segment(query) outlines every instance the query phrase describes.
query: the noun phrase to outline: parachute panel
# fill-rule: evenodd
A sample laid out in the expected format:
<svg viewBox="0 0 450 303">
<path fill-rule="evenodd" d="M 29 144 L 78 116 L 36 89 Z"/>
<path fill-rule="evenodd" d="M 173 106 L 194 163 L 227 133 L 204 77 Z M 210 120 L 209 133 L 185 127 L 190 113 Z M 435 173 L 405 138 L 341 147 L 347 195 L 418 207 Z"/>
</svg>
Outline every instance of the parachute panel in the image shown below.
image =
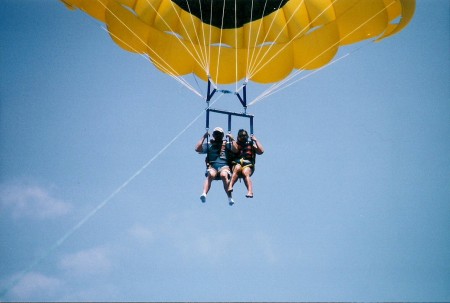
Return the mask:
<svg viewBox="0 0 450 303">
<path fill-rule="evenodd" d="M 146 24 L 136 18 L 134 14 L 116 2 L 109 2 L 105 15 L 105 20 L 108 25 L 108 28 L 110 35 L 114 42 L 124 49 L 133 52 L 142 54 L 147 52 L 147 42 L 150 30 Z"/>
<path fill-rule="evenodd" d="M 302 37 L 302 39 L 298 39 L 294 41 L 294 69 L 304 69 L 311 70 L 319 68 L 329 63 L 335 56 L 338 50 L 340 41 L 338 26 L 333 22 L 318 28 Z"/>
<path fill-rule="evenodd" d="M 182 76 L 193 72 L 194 68 L 194 62 L 192 54 L 194 51 L 191 46 L 178 39 L 174 36 L 170 37 L 160 37 L 165 34 L 153 29 L 151 32 L 147 41 L 149 47 L 147 52 L 152 61 L 158 69 L 172 76 Z M 186 59 L 182 60 L 177 59 L 181 57 Z"/>
<path fill-rule="evenodd" d="M 269 83 L 276 82 L 288 76 L 292 71 L 294 64 L 293 48 L 292 43 L 287 44 L 277 44 L 261 47 L 261 51 L 257 55 L 254 61 L 260 63 L 254 67 L 254 69 L 250 75 L 252 80 L 259 83 Z"/>
<path fill-rule="evenodd" d="M 375 41 L 380 41 L 397 33 L 404 29 L 409 23 L 412 19 L 415 11 L 415 0 L 402 0 L 397 2 L 400 2 L 401 11 L 397 11 L 397 14 L 395 14 L 390 18 L 390 22 L 391 22 L 388 26 L 388 30 L 380 37 Z M 397 23 L 391 23 L 399 18 L 401 20 Z"/>
<path fill-rule="evenodd" d="M 376 37 L 383 33 L 388 23 L 388 16 L 384 2 L 384 0 L 372 0 L 370 1 L 362 1 L 356 2 L 353 6 L 349 7 L 343 5 L 338 1 L 335 6 L 336 13 L 337 17 L 336 21 L 338 25 L 341 38 L 340 45 L 345 45 Z"/>
</svg>

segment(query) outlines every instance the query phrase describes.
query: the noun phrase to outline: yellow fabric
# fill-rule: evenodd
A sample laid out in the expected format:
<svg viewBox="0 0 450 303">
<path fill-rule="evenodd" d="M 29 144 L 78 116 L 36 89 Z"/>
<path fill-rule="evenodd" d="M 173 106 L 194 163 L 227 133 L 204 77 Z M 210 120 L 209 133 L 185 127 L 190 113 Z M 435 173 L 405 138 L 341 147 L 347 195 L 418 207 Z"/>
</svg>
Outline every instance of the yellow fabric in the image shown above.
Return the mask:
<svg viewBox="0 0 450 303">
<path fill-rule="evenodd" d="M 366 39 L 381 40 L 401 31 L 412 19 L 415 9 L 415 0 L 290 0 L 280 9 L 258 20 L 248 23 L 237 29 L 222 29 L 205 24 L 198 18 L 182 9 L 170 0 L 60 0 L 70 9 L 80 9 L 95 18 L 105 23 L 113 40 L 123 49 L 137 53 L 148 54 L 155 66 L 165 73 L 178 76 L 193 73 L 206 80 L 210 76 L 215 83 L 231 83 L 247 78 L 255 82 L 268 83 L 279 81 L 289 75 L 293 69 L 317 69 L 329 63 L 336 54 L 340 46 L 356 43 Z"/>
</svg>

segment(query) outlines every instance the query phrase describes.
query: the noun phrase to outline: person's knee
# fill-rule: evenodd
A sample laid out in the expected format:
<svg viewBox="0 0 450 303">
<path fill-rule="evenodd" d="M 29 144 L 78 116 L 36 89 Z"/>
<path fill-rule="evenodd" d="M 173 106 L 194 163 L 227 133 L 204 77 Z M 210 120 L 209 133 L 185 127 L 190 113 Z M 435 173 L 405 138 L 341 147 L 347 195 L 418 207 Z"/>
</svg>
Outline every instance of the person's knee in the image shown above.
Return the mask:
<svg viewBox="0 0 450 303">
<path fill-rule="evenodd" d="M 247 167 L 243 169 L 242 172 L 243 176 L 246 177 L 250 178 L 250 177 L 252 174 L 252 169 L 248 167 Z"/>
<path fill-rule="evenodd" d="M 237 164 L 238 165 L 235 165 L 233 169 L 233 173 L 239 173 L 243 170 L 242 169 L 241 165 Z"/>
<path fill-rule="evenodd" d="M 222 170 L 220 174 L 221 179 L 224 180 L 228 180 L 229 176 L 230 175 L 229 170 Z"/>
<path fill-rule="evenodd" d="M 213 169 L 209 169 L 208 172 L 208 179 L 213 180 L 215 179 L 217 175 L 217 171 Z"/>
</svg>

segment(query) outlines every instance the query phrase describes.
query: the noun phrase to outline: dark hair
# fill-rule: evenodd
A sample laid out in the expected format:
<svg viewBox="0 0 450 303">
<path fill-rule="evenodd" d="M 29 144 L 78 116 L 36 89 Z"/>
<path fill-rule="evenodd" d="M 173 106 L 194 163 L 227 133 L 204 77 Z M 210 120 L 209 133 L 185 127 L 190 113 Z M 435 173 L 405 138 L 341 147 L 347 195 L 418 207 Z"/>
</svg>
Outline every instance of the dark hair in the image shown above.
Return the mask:
<svg viewBox="0 0 450 303">
<path fill-rule="evenodd" d="M 221 132 L 219 131 L 214 131 L 213 133 L 213 137 L 215 137 L 215 135 L 219 137 L 223 137 L 225 135 Z"/>
<path fill-rule="evenodd" d="M 218 131 L 214 131 L 213 134 L 213 135 L 210 141 L 211 144 L 217 144 L 222 143 L 224 135 L 223 133 Z M 217 136 L 214 136 L 214 134 L 217 134 Z"/>
<path fill-rule="evenodd" d="M 240 136 L 244 135 L 248 136 L 248 132 L 244 129 L 240 129 L 238 132 L 238 136 Z"/>
</svg>

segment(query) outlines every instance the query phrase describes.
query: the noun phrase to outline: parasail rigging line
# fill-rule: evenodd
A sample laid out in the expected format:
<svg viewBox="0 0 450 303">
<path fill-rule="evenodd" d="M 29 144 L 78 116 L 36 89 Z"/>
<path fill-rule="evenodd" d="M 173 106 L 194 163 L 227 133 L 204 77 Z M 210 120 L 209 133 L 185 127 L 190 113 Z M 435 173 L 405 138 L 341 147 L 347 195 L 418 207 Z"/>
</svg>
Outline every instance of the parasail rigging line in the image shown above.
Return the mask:
<svg viewBox="0 0 450 303">
<path fill-rule="evenodd" d="M 257 34 L 257 35 L 255 39 L 255 44 L 251 53 L 250 60 L 247 65 L 246 70 L 246 78 L 249 79 L 251 78 L 251 73 L 248 72 L 252 69 L 251 67 L 255 64 L 254 62 L 258 59 L 255 59 L 259 56 L 260 50 L 259 50 L 257 55 L 255 55 L 256 51 L 254 50 L 256 49 L 260 34 L 262 31 L 263 22 L 261 20 L 258 27 Z M 264 16 L 267 5 L 267 0 L 265 0 L 262 14 Z M 250 54 L 250 44 L 251 40 L 249 38 L 248 49 L 248 54 Z M 250 26 L 252 26 L 254 22 L 251 22 Z M 267 37 L 266 33 L 266 37 L 263 38 L 263 40 Z"/>
<path fill-rule="evenodd" d="M 370 18 L 358 26 L 351 32 L 332 45 L 313 59 L 308 62 L 307 64 L 312 62 L 323 54 L 337 45 L 344 39 L 369 22 L 377 16 L 384 11 L 386 11 L 389 7 L 395 3 L 395 1 L 392 1 L 382 9 L 375 14 Z M 293 41 L 304 33 L 304 29 L 297 34 L 289 41 L 276 53 L 270 58 L 261 66 L 252 73 L 252 75 L 256 73 L 263 68 L 268 64 Z M 335 0 L 326 8 L 313 20 L 309 22 L 308 26 L 310 25 L 334 4 L 334 3 L 339 0 Z M 282 31 L 286 27 L 288 22 L 286 22 L 283 28 L 280 32 L 275 40 L 280 36 Z M 259 62 L 263 62 L 264 58 L 269 51 L 270 47 L 266 52 L 263 57 Z M 293 13 L 288 21 L 295 15 Z M 297 11 L 300 6 L 295 10 Z"/>
<path fill-rule="evenodd" d="M 204 52 L 205 64 L 207 74 L 209 74 L 209 70 L 210 66 L 209 67 L 210 50 L 207 46 L 206 34 L 204 22 L 201 22 L 201 29 L 203 41 L 203 48 L 202 52 Z M 203 20 L 203 11 L 201 1 L 199 0 L 200 14 L 201 18 L 199 19 Z M 210 13 L 210 21 L 212 18 L 212 13 Z M 211 29 L 209 32 L 209 36 L 211 37 Z M 211 12 L 212 10 L 212 1 L 211 3 Z M 172 1 L 172 5 L 173 7 L 173 3 Z"/>
<path fill-rule="evenodd" d="M 148 55 L 141 53 L 132 46 L 123 40 L 119 37 L 108 30 L 105 26 L 101 25 L 97 22 L 96 22 L 91 17 L 86 19 L 94 24 L 99 27 L 120 42 L 125 45 L 130 49 L 131 49 L 145 60 L 151 62 L 158 68 L 163 71 L 168 75 L 199 97 L 204 98 L 200 91 L 195 89 L 189 82 L 182 77 L 178 76 L 173 73 L 173 69 L 169 70 L 166 66 L 170 66 L 170 65 L 161 58 L 160 58 L 165 64 L 165 66 L 158 62 L 154 61 L 152 62 Z M 119 20 L 105 5 L 102 6 L 107 10 Z M 128 29 L 131 32 L 137 37 L 139 38 L 129 27 L 124 24 Z M 86 16 L 83 13 L 82 16 Z M 140 41 L 145 43 L 142 40 Z"/>
<path fill-rule="evenodd" d="M 277 88 L 272 88 L 265 91 L 249 103 L 249 106 L 253 105 L 260 102 L 264 99 L 287 88 L 296 83 L 305 79 L 326 68 L 334 64 L 343 59 L 348 57 L 351 53 L 348 53 L 319 68 L 312 71 L 306 75 L 300 78 L 294 80 L 290 82 L 284 82 L 284 85 L 279 85 L 275 87 Z M 292 79 L 293 79 L 305 70 L 301 70 L 301 71 L 291 78 Z"/>
<path fill-rule="evenodd" d="M 295 35 L 279 50 L 271 57 L 264 63 L 263 62 L 266 57 L 273 46 L 273 44 L 269 46 L 269 48 L 265 52 L 260 60 L 254 65 L 250 74 L 251 76 L 257 73 L 273 60 L 287 47 L 296 39 L 301 36 L 304 35 L 309 26 L 324 14 L 337 0 L 333 0 L 325 9 L 312 20 L 308 23 L 308 27 L 306 27 Z M 280 31 L 275 39 L 275 41 L 279 38 L 283 31 L 287 26 L 288 22 L 292 19 L 295 14 L 291 14 L 291 16 Z M 301 4 L 298 6 L 294 12 L 297 12 L 298 10 L 304 2 L 304 0 L 302 0 Z M 274 18 L 271 24 L 272 28 L 275 18 Z M 259 55 L 262 49 L 260 47 L 258 54 Z M 276 14 L 278 14 L 280 10 L 277 10 Z"/>
<path fill-rule="evenodd" d="M 203 50 L 200 46 L 198 51 L 195 47 L 194 50 L 197 56 L 196 58 L 191 51 L 186 47 L 182 40 L 179 36 L 175 35 L 194 60 L 205 70 L 209 70 L 208 62 L 209 62 L 205 44 Z M 199 38 L 199 36 L 191 10 L 189 4 L 188 0 L 186 2 L 189 12 L 192 26 L 194 30 L 196 37 Z M 146 1 L 152 7 L 155 12 L 161 19 L 168 28 L 173 32 L 175 31 L 160 14 L 156 8 L 151 4 L 149 0 Z M 191 44 L 195 44 L 191 37 L 188 33 L 188 31 L 184 23 L 185 22 L 180 22 L 180 23 L 187 35 L 188 39 Z M 170 1 L 172 7 L 178 18 L 182 21 L 182 18 L 177 9 L 172 1 Z M 202 30 L 204 43 L 206 43 L 204 36 L 204 32 L 203 21 L 202 24 Z M 201 9 L 201 4 L 199 0 L 200 7 Z M 200 8 L 200 14 L 202 11 Z M 200 42 L 200 39 L 197 40 Z"/>
<path fill-rule="evenodd" d="M 206 53 L 206 46 L 204 51 L 200 46 L 198 51 L 194 49 L 198 57 L 198 60 L 193 56 L 191 52 L 189 52 L 191 55 L 204 70 L 208 70 L 208 59 Z M 188 8 L 192 26 L 193 28 L 198 41 L 200 42 L 199 37 L 199 36 L 192 13 L 190 7 L 189 2 L 190 1 L 186 0 L 187 8 Z M 191 44 L 194 44 L 191 37 L 188 33 L 188 31 L 184 23 L 180 22 Z M 170 2 L 179 19 L 182 20 L 181 16 L 179 15 L 177 10 L 173 2 L 171 0 Z M 149 0 L 146 0 L 149 4 L 155 11 L 158 15 L 160 15 L 158 11 L 152 5 Z M 166 21 L 160 16 L 166 25 L 170 28 L 173 33 L 174 31 Z M 199 0 L 200 8 L 200 13 L 202 16 L 201 4 Z M 184 44 L 179 37 L 177 37 L 182 44 L 184 45 Z M 203 24 L 202 27 L 203 29 Z"/>
<path fill-rule="evenodd" d="M 0 292 L 0 298 L 2 298 L 8 293 L 29 273 L 44 260 L 50 256 L 55 251 L 87 222 L 93 217 L 103 208 L 124 189 L 149 166 L 160 156 L 177 140 L 206 112 L 203 110 L 190 122 L 148 161 L 124 182 L 119 186 L 105 199 L 101 202 L 60 238 L 52 245 L 39 257 L 20 273 L 5 287 Z M 219 97 L 212 102 L 212 105 L 220 99 Z"/>
<path fill-rule="evenodd" d="M 290 81 L 298 75 L 304 71 L 304 69 L 300 69 L 295 72 L 290 76 L 271 86 L 268 90 L 264 92 L 259 96 L 254 99 L 249 105 L 255 104 L 257 102 L 262 101 L 260 96 L 264 95 L 266 97 L 273 94 L 271 91 L 279 91 L 285 88 L 278 89 Z M 332 45 L 315 57 L 309 61 L 306 65 L 307 65 L 315 60 L 335 46 L 340 44 L 340 42 L 349 36 L 369 22 L 381 13 L 386 10 L 386 9 L 395 2 L 391 2 L 391 3 L 361 24 L 353 29 L 353 30 L 343 37 L 340 38 L 338 42 L 337 42 Z M 324 66 L 310 73 L 310 75 L 314 74 L 319 71 L 326 67 L 331 65 L 344 57 L 353 53 L 360 50 L 363 47 L 361 47 L 356 50 L 336 60 L 332 61 L 332 63 Z M 295 83 L 308 77 L 310 76 L 307 76 L 293 82 Z M 291 86 L 290 84 L 285 87 Z M 272 59 L 276 56 L 274 55 Z M 258 101 L 255 100 L 258 99 Z"/>
<path fill-rule="evenodd" d="M 202 98 L 204 98 L 203 97 L 200 92 L 195 89 L 191 84 L 182 77 L 172 74 L 166 67 L 162 65 L 158 62 L 152 62 L 158 68 L 162 70 L 168 75 L 191 91 L 195 94 Z M 148 55 L 144 54 L 140 54 L 130 45 L 124 41 L 119 37 L 110 32 L 105 28 L 102 25 L 101 28 L 107 32 L 116 39 L 140 55 L 145 60 L 151 62 L 151 60 L 149 59 Z"/>
<path fill-rule="evenodd" d="M 248 39 L 249 43 L 247 43 L 247 47 L 246 66 L 246 77 L 245 81 L 247 81 L 249 77 L 248 71 L 249 69 L 249 64 L 250 44 L 252 36 L 252 32 L 253 22 L 250 22 L 250 28 L 248 36 Z M 250 19 L 251 20 L 253 20 L 253 16 L 254 0 L 252 0 L 251 4 Z M 259 35 L 260 26 L 255 40 L 256 42 Z M 265 8 L 264 6 L 263 15 L 264 13 Z M 261 26 L 261 23 L 260 24 Z"/>
<path fill-rule="evenodd" d="M 203 98 L 203 96 L 197 91 L 185 80 L 181 77 L 175 75 L 174 69 L 156 52 L 150 47 L 130 28 L 124 23 L 106 6 L 102 4 L 105 8 L 107 10 L 119 21 L 137 38 L 144 44 L 145 44 L 152 53 L 153 54 L 164 63 L 164 65 L 156 61 L 152 61 L 153 64 L 179 82 L 197 95 Z M 210 61 L 204 56 L 203 56 L 196 51 L 197 57 L 191 52 L 187 48 L 178 36 L 176 37 L 181 43 L 191 56 L 204 70 L 208 71 L 209 69 L 206 62 Z M 159 13 L 155 7 L 147 0 L 148 3 L 164 23 L 168 27 L 173 31 L 173 30 L 163 17 Z M 135 52 L 140 53 L 137 51 L 127 43 L 112 33 L 108 31 L 111 36 L 120 41 Z M 193 27 L 195 29 L 195 24 L 191 14 L 190 13 Z M 199 57 L 203 57 L 203 63 L 197 60 Z M 183 29 L 187 32 L 186 26 L 182 22 Z M 190 42 L 193 43 L 192 38 L 188 35 Z M 181 17 L 175 9 L 177 15 L 181 20 Z M 195 35 L 199 36 L 197 31 L 195 30 Z M 170 4 L 175 8 L 173 2 Z M 142 56 L 146 58 L 143 54 Z"/>
<path fill-rule="evenodd" d="M 209 28 L 209 32 L 208 55 L 208 61 L 207 59 L 208 68 L 207 73 L 209 77 L 210 72 L 210 68 L 209 64 L 211 56 L 211 47 L 212 47 L 210 42 L 212 41 L 212 30 L 213 29 Z M 212 23 L 213 13 L 213 2 L 214 2 L 213 0 L 211 1 L 210 10 L 210 24 Z M 203 22 L 202 23 L 203 25 Z"/>
<path fill-rule="evenodd" d="M 118 21 L 125 27 L 129 30 L 132 35 L 136 37 L 139 41 L 146 45 L 149 50 L 159 59 L 165 63 L 169 68 L 171 64 L 169 64 L 155 51 L 144 41 L 127 25 L 116 15 L 105 4 L 98 0 L 96 1 L 99 1 L 104 8 Z M 195 56 L 192 53 L 185 45 L 179 37 L 175 35 L 175 36 L 181 43 L 185 49 L 197 63 L 201 66 L 203 65 L 201 61 L 200 63 Z M 157 15 L 161 18 L 168 28 L 170 28 L 172 32 L 174 32 L 173 30 L 156 9 L 149 1 L 147 1 L 149 4 L 153 9 Z M 172 67 L 172 71 L 173 75 L 176 75 Z M 168 70 L 167 68 L 164 70 Z"/>
<path fill-rule="evenodd" d="M 325 65 L 319 68 L 309 72 L 307 75 L 298 78 L 299 75 L 305 71 L 305 69 L 298 70 L 288 77 L 281 82 L 274 84 L 268 89 L 263 92 L 253 100 L 249 104 L 249 106 L 261 101 L 267 97 L 285 89 L 298 82 L 303 80 L 332 65 L 350 56 L 364 48 L 370 44 L 366 44 L 361 46 L 337 58 Z"/>
<path fill-rule="evenodd" d="M 253 58 L 251 66 L 248 67 L 249 71 L 248 73 L 250 78 L 258 71 L 260 70 L 256 68 L 263 62 L 267 54 L 271 49 L 273 45 L 274 44 L 271 44 L 263 55 L 264 56 L 260 57 L 263 47 L 259 47 L 256 56 L 254 56 L 255 51 L 251 53 Z M 275 20 L 281 10 L 280 9 L 282 3 L 281 0 L 277 10 L 276 11 L 275 16 L 272 20 L 264 38 L 263 39 L 265 42 L 268 37 L 270 31 L 273 27 L 275 22 Z M 276 41 L 286 27 L 287 25 L 287 21 L 280 31 L 277 36 L 274 40 Z M 305 0 L 301 0 L 303 1 L 298 6 L 295 11 L 297 11 L 301 6 L 304 1 Z M 255 40 L 255 44 L 254 47 L 256 50 L 257 46 L 258 40 Z M 260 22 L 260 26 L 258 30 L 260 32 L 263 22 Z M 267 0 L 266 1 L 264 7 L 264 12 L 266 8 L 267 4 Z M 273 59 L 279 52 L 272 58 L 270 59 Z M 263 67 L 268 64 L 267 62 Z M 292 17 L 295 14 L 292 14 L 291 19 Z M 256 72 L 252 71 L 256 69 Z M 303 32 L 301 30 L 300 34 Z M 258 58 L 260 59 L 255 59 Z"/>
<path fill-rule="evenodd" d="M 221 25 L 220 32 L 220 36 L 219 45 L 222 45 L 223 29 L 224 20 L 225 12 L 225 1 L 223 1 L 222 14 Z M 217 62 L 216 75 L 216 79 L 214 79 L 214 82 L 218 82 L 219 69 L 220 65 L 220 56 L 222 48 L 223 47 L 219 47 Z M 210 45 L 212 44 L 210 43 L 209 43 Z"/>
<path fill-rule="evenodd" d="M 153 64 L 174 79 L 199 96 L 202 97 L 201 93 L 195 90 L 186 80 L 179 76 L 175 75 L 173 68 L 169 69 L 170 65 L 153 50 L 150 47 L 149 50 L 157 56 L 165 65 L 163 65 L 157 61 L 153 61 Z M 108 30 L 102 26 L 100 27 L 107 32 L 116 39 L 131 49 L 142 57 L 146 60 L 151 61 L 148 56 L 141 53 L 133 47 L 119 37 Z M 106 9 L 111 12 L 112 15 L 118 20 L 136 37 L 143 43 L 146 43 L 137 35 L 126 25 L 118 18 L 105 6 L 105 10 Z"/>
<path fill-rule="evenodd" d="M 238 37 L 238 30 L 234 31 L 235 35 L 234 34 L 235 38 L 235 78 L 238 79 L 238 40 L 237 35 Z M 237 1 L 235 1 L 234 4 L 234 8 L 235 14 L 234 18 L 235 22 L 235 28 L 237 28 Z M 235 90 L 237 90 L 237 80 L 235 83 Z M 225 1 L 224 2 L 225 4 Z"/>
</svg>

